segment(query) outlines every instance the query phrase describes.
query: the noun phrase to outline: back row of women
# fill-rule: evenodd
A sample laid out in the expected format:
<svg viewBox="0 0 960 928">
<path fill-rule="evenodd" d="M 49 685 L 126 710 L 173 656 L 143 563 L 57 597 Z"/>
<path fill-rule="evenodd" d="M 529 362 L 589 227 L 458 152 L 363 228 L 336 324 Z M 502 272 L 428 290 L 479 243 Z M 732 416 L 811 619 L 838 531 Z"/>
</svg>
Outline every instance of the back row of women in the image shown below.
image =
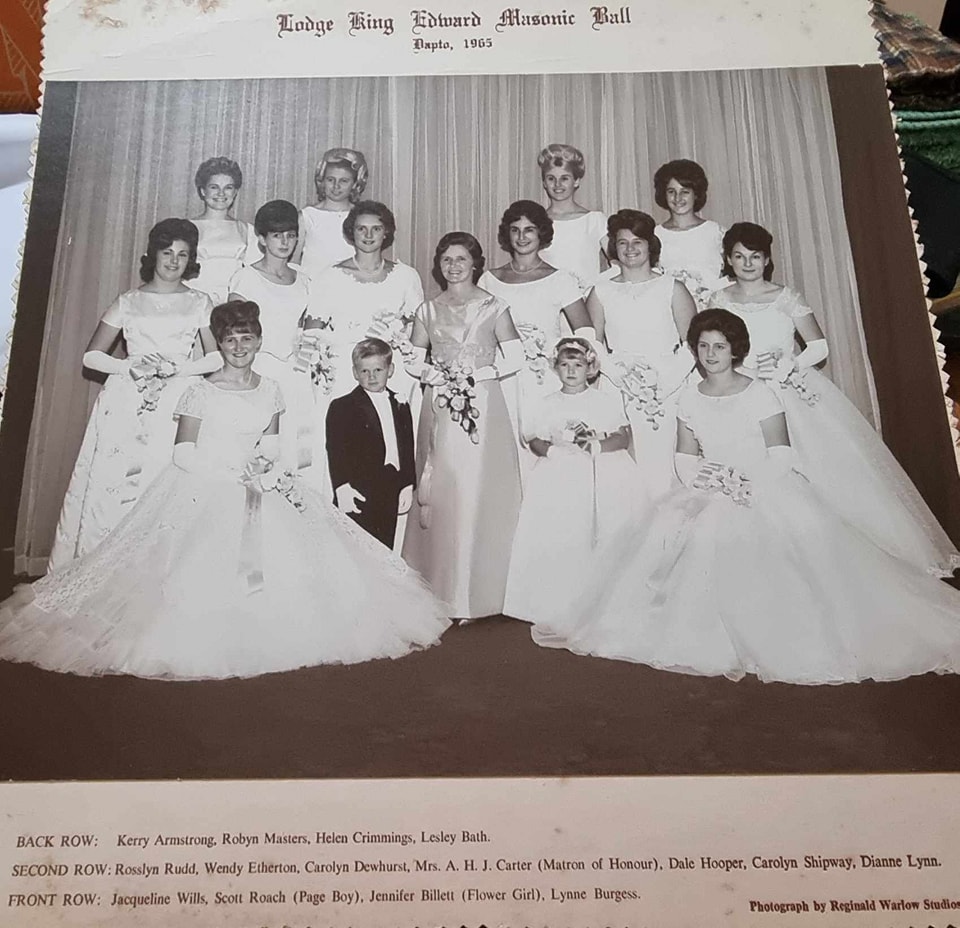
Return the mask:
<svg viewBox="0 0 960 928">
<path fill-rule="evenodd" d="M 330 490 L 323 432 L 328 401 L 353 386 L 352 348 L 368 336 L 380 337 L 394 351 L 393 389 L 423 406 L 417 441 L 417 486 L 403 544 L 404 558 L 427 579 L 448 615 L 465 620 L 502 612 L 533 622 L 538 642 L 692 672 L 824 683 L 955 668 L 960 640 L 956 594 L 930 576 L 948 576 L 958 564 L 957 552 L 885 446 L 848 400 L 815 367 L 828 356 L 827 340 L 799 294 L 773 282 L 772 237 L 761 226 L 741 221 L 726 231 L 702 216 L 708 181 L 696 162 L 666 163 L 654 176 L 655 199 L 671 216 L 661 227 L 640 210 L 622 209 L 606 220 L 576 203 L 583 157 L 568 145 L 551 145 L 540 156 L 549 209 L 525 199 L 505 210 L 497 235 L 509 261 L 488 271 L 478 241 L 469 233 L 449 233 L 437 245 L 432 273 L 441 293 L 427 301 L 414 269 L 386 258 L 397 224 L 385 204 L 361 200 L 367 170 L 361 153 L 339 148 L 326 153 L 317 170 L 318 204 L 300 211 L 285 201 L 271 201 L 258 210 L 253 233 L 229 215 L 242 179 L 235 163 L 215 158 L 201 166 L 196 185 L 206 209 L 198 221 L 166 220 L 152 230 L 139 289 L 121 296 L 103 317 L 83 364 L 110 376 L 94 411 L 65 502 L 47 584 L 94 553 L 169 461 L 183 395 L 199 375 L 237 367 L 206 326 L 211 301 L 255 302 L 260 308 L 256 369 L 281 385 L 278 459 L 326 494 Z M 16 623 L 0 653 L 18 657 Z M 297 651 L 302 664 L 346 659 Z M 879 622 L 883 647 L 863 645 Z M 129 358 L 110 354 L 122 333 Z M 190 357 L 195 338 L 205 347 L 204 357 Z"/>
</svg>

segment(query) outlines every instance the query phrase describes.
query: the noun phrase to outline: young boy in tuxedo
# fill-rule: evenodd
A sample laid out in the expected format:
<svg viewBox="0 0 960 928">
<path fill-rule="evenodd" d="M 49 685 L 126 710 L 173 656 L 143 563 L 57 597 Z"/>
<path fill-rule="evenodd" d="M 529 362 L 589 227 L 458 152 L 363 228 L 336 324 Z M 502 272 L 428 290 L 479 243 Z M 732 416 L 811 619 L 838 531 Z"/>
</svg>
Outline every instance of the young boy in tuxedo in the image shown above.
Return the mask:
<svg viewBox="0 0 960 928">
<path fill-rule="evenodd" d="M 352 392 L 331 402 L 326 419 L 326 449 L 336 505 L 359 525 L 389 548 L 393 547 L 398 514 L 409 510 L 415 479 L 414 445 L 412 419 L 409 404 L 398 402 L 395 393 L 387 388 L 387 382 L 394 371 L 391 346 L 379 338 L 368 338 L 359 342 L 352 351 L 353 374 L 359 384 Z"/>
</svg>

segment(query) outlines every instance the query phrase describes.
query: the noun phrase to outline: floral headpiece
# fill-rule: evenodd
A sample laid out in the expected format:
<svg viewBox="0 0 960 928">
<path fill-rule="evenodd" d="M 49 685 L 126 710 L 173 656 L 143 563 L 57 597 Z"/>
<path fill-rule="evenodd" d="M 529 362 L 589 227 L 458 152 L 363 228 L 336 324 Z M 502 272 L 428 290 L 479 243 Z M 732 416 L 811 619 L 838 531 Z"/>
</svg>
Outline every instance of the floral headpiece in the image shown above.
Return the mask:
<svg viewBox="0 0 960 928">
<path fill-rule="evenodd" d="M 550 360 L 551 366 L 555 368 L 559 360 L 560 351 L 569 351 L 578 353 L 582 356 L 589 369 L 596 369 L 599 365 L 598 355 L 594 347 L 587 339 L 577 336 L 567 336 L 558 340 L 551 353 Z"/>
</svg>

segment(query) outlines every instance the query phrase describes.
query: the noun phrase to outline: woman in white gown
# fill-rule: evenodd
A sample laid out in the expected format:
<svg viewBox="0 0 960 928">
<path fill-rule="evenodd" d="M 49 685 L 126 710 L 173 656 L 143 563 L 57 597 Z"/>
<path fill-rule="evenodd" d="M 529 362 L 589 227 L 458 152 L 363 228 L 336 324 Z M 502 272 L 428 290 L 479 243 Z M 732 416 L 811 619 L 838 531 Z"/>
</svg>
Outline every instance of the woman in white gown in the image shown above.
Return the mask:
<svg viewBox="0 0 960 928">
<path fill-rule="evenodd" d="M 605 342 L 613 356 L 601 363 L 605 381 L 621 392 L 632 429 L 633 453 L 651 500 L 657 500 L 676 484 L 673 463 L 676 405 L 682 388 L 694 366 L 692 357 L 683 345 L 683 337 L 695 312 L 695 303 L 683 285 L 670 276 L 656 273 L 660 244 L 654 232 L 654 220 L 643 212 L 625 209 L 611 216 L 608 225 L 610 255 L 619 262 L 619 274 L 598 281 L 586 302 L 599 339 Z"/>
<path fill-rule="evenodd" d="M 402 548 L 404 558 L 425 576 L 435 593 L 451 606 L 451 617 L 467 620 L 501 613 L 510 554 L 520 503 L 520 474 L 512 426 L 500 383 L 523 366 L 523 349 L 506 303 L 477 286 L 484 264 L 483 251 L 474 236 L 464 232 L 451 232 L 442 237 L 435 250 L 433 274 L 442 291 L 436 298 L 425 301 L 417 311 L 412 338 L 414 353 L 408 368 L 426 387 L 417 436 L 417 486 Z"/>
<path fill-rule="evenodd" d="M 230 159 L 216 157 L 205 160 L 196 171 L 195 184 L 204 208 L 200 216 L 192 220 L 199 232 L 198 253 L 200 272 L 197 277 L 188 282 L 188 286 L 209 294 L 213 306 L 227 300 L 230 280 L 242 266 L 259 260 L 261 256 L 253 226 L 234 217 L 232 211 L 242 185 L 242 173 L 238 164 Z"/>
<path fill-rule="evenodd" d="M 540 400 L 527 424 L 526 441 L 537 459 L 525 483 L 520 514 L 513 543 L 503 611 L 507 615 L 533 622 L 547 620 L 569 605 L 583 577 L 603 548 L 604 542 L 637 520 L 646 509 L 646 498 L 635 463 L 629 455 L 630 429 L 619 395 L 590 388 L 587 380 L 598 371 L 598 358 L 595 348 L 586 338 L 570 337 L 560 340 L 553 355 L 553 369 L 563 386 Z"/>
<path fill-rule="evenodd" d="M 222 364 L 208 327 L 211 303 L 206 294 L 184 286 L 184 280 L 197 274 L 197 229 L 184 219 L 164 219 L 151 229 L 146 252 L 141 258 L 141 287 L 121 294 L 104 313 L 83 355 L 83 367 L 108 376 L 94 404 L 61 510 L 48 567 L 56 569 L 94 549 L 132 507 L 140 495 L 171 458 L 175 424 L 171 416 L 180 396 L 200 374 L 217 370 Z M 123 339 L 127 355 L 123 360 L 111 354 Z M 196 360 L 191 358 L 198 341 L 206 354 Z"/>
<path fill-rule="evenodd" d="M 526 362 L 508 395 L 518 440 L 528 428 L 525 422 L 539 400 L 554 390 L 555 382 L 552 376 L 550 358 L 565 323 L 574 333 L 595 339 L 595 334 L 576 279 L 571 273 L 557 269 L 543 259 L 541 251 L 552 243 L 556 227 L 541 204 L 528 200 L 521 200 L 510 205 L 503 215 L 498 230 L 498 243 L 510 256 L 508 263 L 484 272 L 478 283 L 480 287 L 501 298 L 510 308 L 512 317 L 522 340 Z M 524 474 L 533 466 L 536 456 L 521 442 L 521 464 Z"/>
<path fill-rule="evenodd" d="M 300 213 L 300 243 L 293 260 L 299 264 L 309 280 L 327 268 L 350 257 L 354 246 L 343 237 L 343 223 L 354 204 L 358 202 L 367 184 L 368 171 L 365 157 L 361 152 L 346 148 L 334 148 L 324 152 L 316 169 L 314 180 L 318 203 L 303 207 Z"/>
<path fill-rule="evenodd" d="M 801 473 L 780 401 L 767 385 L 735 371 L 750 347 L 745 324 L 733 313 L 712 309 L 700 314 L 691 326 L 689 342 L 696 349 L 704 381 L 687 386 L 679 407 L 677 469 L 685 484 L 662 501 L 650 520 L 610 543 L 601 566 L 586 581 L 573 609 L 532 629 L 539 644 L 691 674 L 724 675 L 734 680 L 751 673 L 766 681 L 813 684 L 899 679 L 919 673 L 960 671 L 960 593 L 910 563 L 889 555 L 838 515 Z"/>
<path fill-rule="evenodd" d="M 285 200 L 273 200 L 260 207 L 255 218 L 255 228 L 262 255 L 260 260 L 237 271 L 229 284 L 230 300 L 253 301 L 260 307 L 263 332 L 263 347 L 256 360 L 256 371 L 280 383 L 287 412 L 281 432 L 281 453 L 285 466 L 293 470 L 303 470 L 309 476 L 325 468 L 325 459 L 314 460 L 315 392 L 307 366 L 299 364 L 298 351 L 303 320 L 308 300 L 307 278 L 289 262 L 297 243 L 298 221 L 296 206 Z"/>
<path fill-rule="evenodd" d="M 766 381 L 777 390 L 786 411 L 792 441 L 807 476 L 836 512 L 889 553 L 938 575 L 949 576 L 960 564 L 960 555 L 882 439 L 841 391 L 814 367 L 828 356 L 828 343 L 814 315 L 797 292 L 772 282 L 771 234 L 754 223 L 736 223 L 724 237 L 724 251 L 733 285 L 711 296 L 710 305 L 728 310 L 743 318 L 750 333 L 752 349 L 743 362 L 743 372 Z M 804 350 L 797 352 L 797 336 L 804 341 Z"/>
<path fill-rule="evenodd" d="M 215 679 L 250 676 L 318 664 L 355 662 L 401 655 L 436 643 L 448 624 L 444 609 L 412 570 L 296 478 L 273 467 L 283 401 L 276 383 L 251 370 L 260 340 L 256 304 L 232 302 L 215 308 L 212 323 L 225 364 L 221 372 L 193 385 L 180 399 L 174 460 L 111 535 L 93 552 L 29 587 L 21 587 L 0 609 L 0 657 L 82 675 L 122 674 L 169 679 Z"/>
<path fill-rule="evenodd" d="M 310 297 L 304 324 L 306 355 L 318 378 L 315 435 L 317 454 L 323 453 L 325 416 L 330 401 L 351 391 L 356 386 L 351 359 L 353 347 L 364 338 L 377 337 L 391 344 L 398 361 L 388 385 L 402 401 L 419 400 L 414 390 L 416 382 L 402 366 L 411 356 L 410 336 L 415 312 L 423 301 L 423 285 L 416 270 L 401 262 L 387 259 L 383 253 L 392 247 L 396 232 L 396 219 L 387 206 L 376 201 L 361 201 L 352 208 L 343 223 L 343 238 L 353 243 L 351 256 L 324 270 L 311 282 Z"/>
<path fill-rule="evenodd" d="M 698 307 L 704 308 L 709 294 L 725 286 L 728 282 L 723 276 L 723 256 L 722 252 L 723 228 L 713 220 L 704 219 L 699 215 L 707 201 L 708 180 L 701 166 L 696 162 L 686 159 L 677 159 L 662 165 L 654 174 L 655 203 L 670 214 L 670 218 L 656 227 L 656 233 L 661 242 L 660 269 L 682 281 L 698 303 Z"/>
<path fill-rule="evenodd" d="M 587 209 L 577 202 L 576 194 L 585 173 L 585 160 L 583 154 L 573 146 L 561 143 L 551 143 L 538 154 L 538 165 L 541 172 L 542 186 L 550 201 L 547 212 L 554 224 L 553 240 L 542 252 L 543 259 L 554 267 L 572 273 L 576 278 L 583 294 L 587 293 L 597 278 L 608 266 L 605 252 L 606 218 L 603 212 Z"/>
</svg>

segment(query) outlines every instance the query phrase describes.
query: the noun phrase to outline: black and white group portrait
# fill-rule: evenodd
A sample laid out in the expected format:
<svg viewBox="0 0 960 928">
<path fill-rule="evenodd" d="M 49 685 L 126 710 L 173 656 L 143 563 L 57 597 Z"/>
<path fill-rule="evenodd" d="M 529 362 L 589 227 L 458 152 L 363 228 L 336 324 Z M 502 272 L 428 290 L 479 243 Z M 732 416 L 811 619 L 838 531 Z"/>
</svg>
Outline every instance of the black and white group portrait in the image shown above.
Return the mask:
<svg viewBox="0 0 960 928">
<path fill-rule="evenodd" d="M 18 307 L 45 320 L 16 523 L 14 574 L 24 581 L 0 607 L 0 659 L 78 675 L 128 675 L 165 680 L 217 680 L 406 656 L 432 646 L 442 659 L 445 634 L 499 615 L 527 625 L 535 645 L 679 674 L 799 684 L 837 684 L 960 671 L 960 594 L 949 583 L 960 557 L 942 522 L 884 436 L 878 374 L 864 334 L 870 293 L 854 257 L 826 71 L 779 71 L 138 82 L 75 84 L 56 107 L 69 116 L 45 304 Z"/>
</svg>

